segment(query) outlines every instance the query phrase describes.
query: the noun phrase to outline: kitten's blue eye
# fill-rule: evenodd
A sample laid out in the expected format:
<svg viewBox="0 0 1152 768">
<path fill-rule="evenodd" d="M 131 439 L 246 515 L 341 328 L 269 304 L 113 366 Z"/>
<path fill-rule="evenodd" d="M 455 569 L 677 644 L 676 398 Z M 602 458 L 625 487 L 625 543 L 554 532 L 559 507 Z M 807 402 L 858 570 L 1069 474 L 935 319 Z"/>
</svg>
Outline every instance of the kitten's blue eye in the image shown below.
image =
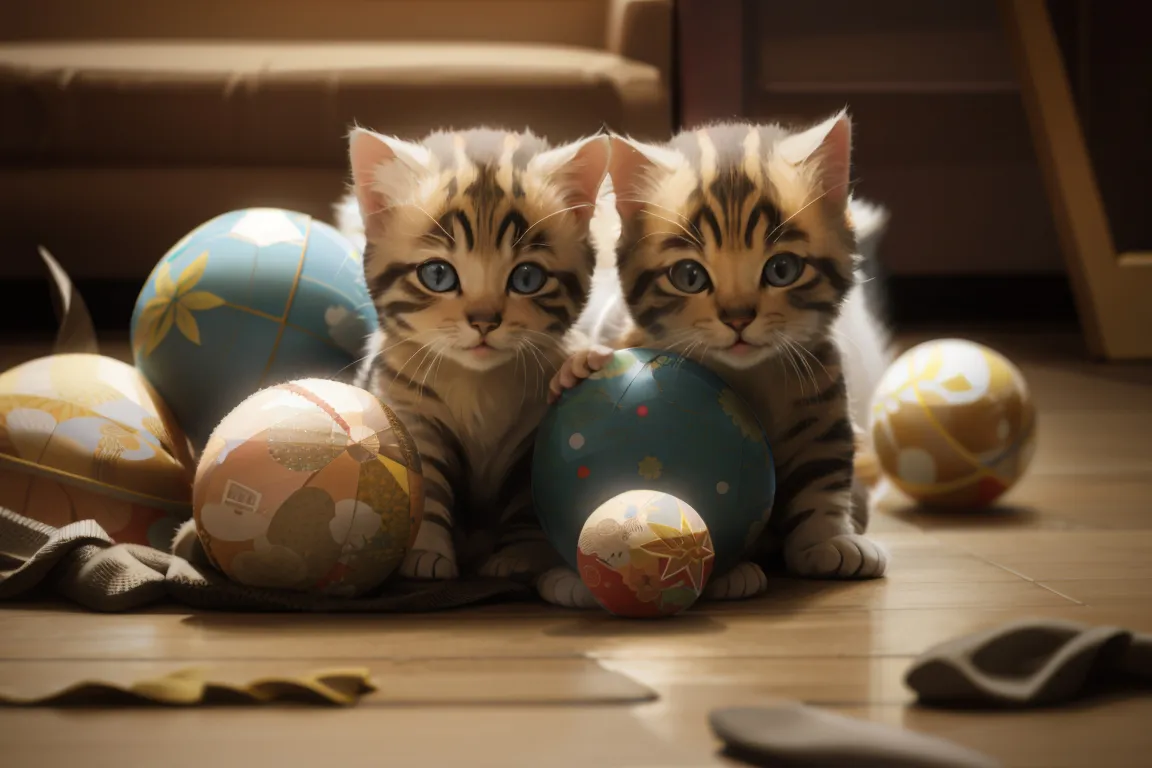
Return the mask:
<svg viewBox="0 0 1152 768">
<path fill-rule="evenodd" d="M 433 260 L 420 265 L 417 271 L 417 276 L 422 284 L 431 291 L 439 293 L 448 292 L 456 289 L 459 284 L 458 276 L 454 268 L 446 262 L 441 260 Z"/>
<path fill-rule="evenodd" d="M 678 262 L 670 268 L 668 275 L 674 287 L 683 292 L 693 294 L 699 293 L 707 288 L 710 284 L 710 279 L 704 267 L 697 261 L 686 259 Z"/>
<path fill-rule="evenodd" d="M 543 287 L 547 280 L 548 275 L 544 268 L 534 263 L 521 263 L 514 268 L 508 280 L 508 289 L 516 293 L 525 294 L 535 293 Z"/>
<path fill-rule="evenodd" d="M 776 287 L 785 287 L 796 282 L 803 272 L 805 263 L 802 258 L 795 254 L 786 252 L 774 255 L 764 266 L 763 279 L 766 284 Z"/>
</svg>

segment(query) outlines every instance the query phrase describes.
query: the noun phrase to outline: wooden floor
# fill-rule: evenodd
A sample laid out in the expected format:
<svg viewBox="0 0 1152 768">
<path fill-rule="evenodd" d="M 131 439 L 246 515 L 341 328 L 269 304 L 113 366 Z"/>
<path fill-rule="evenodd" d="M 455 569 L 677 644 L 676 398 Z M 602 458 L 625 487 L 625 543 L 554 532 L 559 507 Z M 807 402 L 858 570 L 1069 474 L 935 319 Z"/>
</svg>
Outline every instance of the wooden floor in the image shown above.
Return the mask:
<svg viewBox="0 0 1152 768">
<path fill-rule="evenodd" d="M 776 582 L 768 597 L 740 604 L 704 606 L 674 621 L 641 623 L 533 606 L 492 607 L 430 616 L 328 616 L 195 614 L 173 609 L 130 615 L 90 615 L 49 604 L 0 609 L 0 681 L 45 676 L 150 674 L 188 664 L 215 664 L 230 675 L 290 673 L 332 665 L 367 665 L 381 689 L 352 710 L 278 708 L 173 710 L 0 710 L 0 765 L 16 766 L 284 766 L 357 765 L 692 766 L 727 765 L 706 724 L 711 708 L 797 699 L 847 714 L 945 737 L 996 756 L 1008 766 L 1126 768 L 1152 764 L 1152 695 L 1092 701 L 1056 710 L 1025 713 L 955 713 L 918 709 L 901 680 L 912 658 L 933 643 L 1021 616 L 1047 616 L 1152 631 L 1152 366 L 1087 364 L 1075 336 L 1038 335 L 986 339 L 1013 355 L 1027 374 L 1040 409 L 1039 448 L 1032 471 L 999 510 L 930 516 L 908 509 L 897 499 L 884 499 L 873 530 L 895 556 L 888 579 L 865 583 Z"/>
</svg>

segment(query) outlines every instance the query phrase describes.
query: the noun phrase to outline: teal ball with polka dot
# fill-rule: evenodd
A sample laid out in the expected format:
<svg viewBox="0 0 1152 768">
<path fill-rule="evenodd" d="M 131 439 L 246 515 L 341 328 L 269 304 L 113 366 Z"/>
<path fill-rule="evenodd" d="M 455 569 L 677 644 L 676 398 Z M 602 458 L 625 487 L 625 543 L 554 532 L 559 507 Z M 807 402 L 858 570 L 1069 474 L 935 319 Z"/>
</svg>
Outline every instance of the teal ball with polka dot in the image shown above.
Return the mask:
<svg viewBox="0 0 1152 768">
<path fill-rule="evenodd" d="M 275 208 L 251 208 L 221 214 L 193 230 L 163 255 L 139 294 L 132 320 L 132 342 L 135 365 L 152 384 L 197 449 L 202 448 L 218 422 L 253 392 L 274 384 L 295 379 L 350 377 L 378 320 L 367 288 L 360 251 L 334 228 L 303 213 Z"/>
<path fill-rule="evenodd" d="M 628 490 L 652 490 L 671 494 L 696 509 L 710 531 L 716 555 L 716 574 L 735 565 L 760 535 L 770 517 L 776 486 L 774 463 L 767 437 L 750 406 L 715 374 L 698 363 L 665 351 L 635 348 L 617 352 L 603 368 L 565 393 L 540 424 L 533 455 L 532 488 L 536 512 L 549 539 L 574 570 L 581 531 L 589 516 L 604 502 Z"/>
</svg>

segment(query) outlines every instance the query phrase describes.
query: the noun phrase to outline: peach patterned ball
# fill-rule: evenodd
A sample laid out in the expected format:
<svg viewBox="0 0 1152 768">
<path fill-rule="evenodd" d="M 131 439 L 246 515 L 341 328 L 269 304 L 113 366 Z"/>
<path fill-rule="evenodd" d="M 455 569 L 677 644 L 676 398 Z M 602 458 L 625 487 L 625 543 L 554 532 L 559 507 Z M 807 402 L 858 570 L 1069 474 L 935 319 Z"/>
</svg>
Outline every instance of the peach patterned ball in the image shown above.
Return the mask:
<svg viewBox="0 0 1152 768">
<path fill-rule="evenodd" d="M 925 342 L 907 351 L 892 364 L 878 386 L 872 405 L 872 437 L 881 467 L 892 483 L 909 496 L 927 506 L 976 507 L 991 504 L 1018 481 L 1030 464 L 1035 446 L 1036 412 L 1026 383 L 1019 369 L 1000 354 L 983 345 L 957 338 Z"/>
<path fill-rule="evenodd" d="M 212 563 L 233 580 L 251 586 L 352 597 L 376 588 L 397 569 L 412 544 L 422 518 L 423 498 L 420 459 L 406 430 L 394 413 L 369 392 L 337 381 L 305 378 L 260 390 L 243 401 L 214 429 L 199 463 L 193 493 L 193 508 L 198 534 Z"/>
</svg>

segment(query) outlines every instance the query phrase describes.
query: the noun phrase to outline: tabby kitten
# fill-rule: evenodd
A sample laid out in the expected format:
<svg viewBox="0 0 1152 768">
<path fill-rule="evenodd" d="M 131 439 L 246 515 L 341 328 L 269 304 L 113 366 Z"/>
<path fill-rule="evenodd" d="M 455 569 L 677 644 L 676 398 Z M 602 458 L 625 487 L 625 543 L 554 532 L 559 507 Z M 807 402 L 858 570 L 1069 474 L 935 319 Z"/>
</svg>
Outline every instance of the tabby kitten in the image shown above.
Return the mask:
<svg viewBox="0 0 1152 768">
<path fill-rule="evenodd" d="M 371 340 L 355 382 L 391 405 L 411 432 L 423 458 L 425 512 L 414 547 L 400 568 L 410 578 L 450 579 L 467 569 L 494 576 L 534 576 L 558 561 L 537 523 L 531 502 L 529 463 L 535 430 L 547 407 L 547 378 L 567 357 L 566 337 L 586 301 L 595 259 L 589 241 L 589 222 L 600 185 L 607 175 L 610 147 L 608 136 L 597 136 L 553 149 L 535 135 L 482 129 L 433 133 L 416 144 L 357 128 L 349 140 L 355 204 L 347 199 L 338 215 L 343 229 L 355 238 L 362 227 L 365 276 L 380 318 L 380 329 Z"/>
<path fill-rule="evenodd" d="M 610 172 L 621 222 L 617 264 L 628 326 L 622 335 L 604 340 L 614 347 L 641 346 L 666 349 L 701 360 L 737 390 L 753 408 L 768 434 L 777 467 L 778 486 L 769 528 L 759 545 L 761 555 L 774 544 L 782 547 L 786 567 L 796 575 L 817 578 L 875 578 L 886 572 L 887 553 L 863 534 L 868 522 L 867 498 L 854 485 L 854 452 L 858 431 L 852 420 L 838 339 L 832 328 L 853 285 L 856 247 L 849 197 L 851 123 L 843 113 L 804 131 L 790 131 L 777 125 L 720 124 L 682 133 L 666 145 L 654 147 L 615 137 Z M 710 582 L 708 596 L 724 600 L 745 597 L 764 591 L 768 582 L 758 564 L 744 562 Z M 571 357 L 552 381 L 552 396 L 603 365 L 611 350 L 595 346 Z M 567 603 L 586 604 L 589 597 L 572 574 L 567 574 Z"/>
</svg>

